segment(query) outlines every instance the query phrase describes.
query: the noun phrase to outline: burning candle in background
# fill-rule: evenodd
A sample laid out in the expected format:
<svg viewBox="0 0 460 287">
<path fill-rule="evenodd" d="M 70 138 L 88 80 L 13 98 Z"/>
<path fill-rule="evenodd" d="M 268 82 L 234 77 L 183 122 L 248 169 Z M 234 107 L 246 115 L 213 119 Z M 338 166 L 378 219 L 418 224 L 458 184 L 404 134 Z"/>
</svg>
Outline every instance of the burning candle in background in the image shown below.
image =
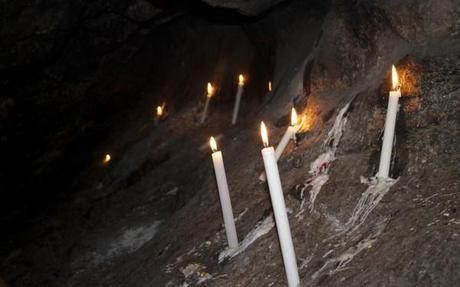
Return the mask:
<svg viewBox="0 0 460 287">
<path fill-rule="evenodd" d="M 156 118 L 155 116 L 154 121 L 155 125 L 157 125 L 162 118 L 164 114 L 163 106 L 157 106 L 156 111 Z"/>
<path fill-rule="evenodd" d="M 272 92 L 272 83 L 270 80 L 268 83 L 268 92 Z"/>
<path fill-rule="evenodd" d="M 400 87 L 398 76 L 395 66 L 393 64 L 392 69 L 392 91 L 390 91 L 389 96 L 388 106 L 385 123 L 383 140 L 380 159 L 378 175 L 379 178 L 388 178 L 390 169 L 392 151 L 394 136 L 396 120 L 398 109 L 398 103 L 401 96 L 401 92 Z"/>
<path fill-rule="evenodd" d="M 208 111 L 209 105 L 210 100 L 214 94 L 215 90 L 211 83 L 209 82 L 208 81 L 207 88 L 207 95 L 205 104 L 204 108 L 200 121 L 200 123 L 204 123 L 204 122 L 206 119 Z"/>
<path fill-rule="evenodd" d="M 295 252 L 292 240 L 291 234 L 281 183 L 274 148 L 269 146 L 268 139 L 268 133 L 264 123 L 262 121 L 261 126 L 261 134 L 264 147 L 262 150 L 262 154 L 267 177 L 271 200 L 273 208 L 276 225 L 281 248 L 284 265 L 289 287 L 299 286 L 300 282 L 298 272 Z"/>
<path fill-rule="evenodd" d="M 291 139 L 295 140 L 296 133 L 298 132 L 302 125 L 303 121 L 299 123 L 298 116 L 296 112 L 295 108 L 292 108 L 291 113 L 291 124 L 286 131 L 281 140 L 278 144 L 275 150 L 275 156 L 278 161 L 280 157 L 290 140 Z M 266 180 L 266 174 L 263 172 L 259 177 L 259 181 L 265 182 Z"/>
<path fill-rule="evenodd" d="M 206 119 L 209 107 L 210 100 L 214 94 L 215 90 L 211 83 L 209 82 L 208 81 L 207 88 L 207 93 L 206 100 L 204 108 L 200 122 L 203 123 Z"/>
<path fill-rule="evenodd" d="M 226 176 L 223 159 L 222 152 L 217 150 L 217 144 L 213 136 L 210 139 L 210 146 L 213 152 L 212 155 L 212 159 L 214 167 L 222 210 L 227 239 L 229 248 L 233 249 L 238 247 L 238 240 L 234 220 L 231 202 L 229 192 Z"/>
<path fill-rule="evenodd" d="M 108 163 L 109 163 L 111 159 L 111 155 L 110 154 L 106 154 L 104 157 L 103 162 L 104 165 L 108 165 Z"/>
<path fill-rule="evenodd" d="M 163 107 L 161 106 L 157 106 L 156 113 L 157 117 L 160 118 L 163 116 Z"/>
<path fill-rule="evenodd" d="M 239 108 L 243 91 L 244 85 L 244 77 L 241 73 L 239 76 L 239 78 L 238 87 L 236 96 L 232 119 L 232 125 L 235 125 L 237 121 L 238 111 L 239 113 Z"/>
</svg>

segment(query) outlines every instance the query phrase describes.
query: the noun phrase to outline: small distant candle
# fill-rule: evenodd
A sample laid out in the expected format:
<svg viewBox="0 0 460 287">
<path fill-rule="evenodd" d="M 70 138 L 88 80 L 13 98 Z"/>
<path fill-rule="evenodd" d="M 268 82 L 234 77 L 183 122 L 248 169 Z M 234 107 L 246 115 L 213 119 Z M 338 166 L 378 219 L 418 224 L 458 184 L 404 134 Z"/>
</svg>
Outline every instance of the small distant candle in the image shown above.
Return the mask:
<svg viewBox="0 0 460 287">
<path fill-rule="evenodd" d="M 239 76 L 239 80 L 238 84 L 241 86 L 245 85 L 244 84 L 244 79 L 245 81 L 244 76 L 245 75 L 241 74 Z"/>
<path fill-rule="evenodd" d="M 271 92 L 272 90 L 272 83 L 270 80 L 268 83 L 268 91 Z"/>
<path fill-rule="evenodd" d="M 240 74 L 238 78 L 238 86 L 236 95 L 234 108 L 232 116 L 232 125 L 236 125 L 239 110 L 241 99 L 243 91 L 245 78 L 244 78 L 243 74 Z"/>
<path fill-rule="evenodd" d="M 215 89 L 210 82 L 208 82 L 207 87 L 207 97 L 210 98 L 214 95 Z"/>
<path fill-rule="evenodd" d="M 163 113 L 163 107 L 161 106 L 157 106 L 156 113 L 158 118 L 162 117 Z"/>
<path fill-rule="evenodd" d="M 215 89 L 210 82 L 208 82 L 207 87 L 207 94 L 204 109 L 201 116 L 200 123 L 204 123 L 206 119 L 209 107 L 209 103 L 212 96 L 213 98 L 214 92 L 215 94 Z"/>
<path fill-rule="evenodd" d="M 111 155 L 110 154 L 106 154 L 103 161 L 104 164 L 108 164 L 109 163 L 111 159 Z"/>
</svg>

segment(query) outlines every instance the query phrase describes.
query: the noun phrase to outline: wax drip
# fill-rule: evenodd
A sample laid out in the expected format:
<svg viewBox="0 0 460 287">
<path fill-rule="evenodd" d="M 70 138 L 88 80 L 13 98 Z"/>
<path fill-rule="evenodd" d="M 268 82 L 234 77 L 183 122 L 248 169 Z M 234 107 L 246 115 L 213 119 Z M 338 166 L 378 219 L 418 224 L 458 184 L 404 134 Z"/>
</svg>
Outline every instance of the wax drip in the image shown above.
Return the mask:
<svg viewBox="0 0 460 287">
<path fill-rule="evenodd" d="M 311 163 L 309 172 L 310 176 L 306 182 L 297 188 L 301 188 L 301 198 L 303 199 L 301 204 L 300 211 L 296 216 L 297 217 L 301 215 L 304 211 L 305 199 L 304 193 L 307 188 L 311 187 L 309 199 L 309 208 L 311 213 L 314 209 L 314 204 L 317 196 L 321 190 L 322 186 L 328 181 L 329 177 L 328 173 L 331 163 L 336 159 L 335 156 L 341 138 L 343 134 L 343 129 L 347 121 L 346 114 L 350 107 L 352 100 L 345 105 L 339 112 L 336 118 L 333 126 L 329 132 L 327 137 L 323 144 L 326 149 L 326 151 L 317 157 L 315 161 Z"/>
</svg>

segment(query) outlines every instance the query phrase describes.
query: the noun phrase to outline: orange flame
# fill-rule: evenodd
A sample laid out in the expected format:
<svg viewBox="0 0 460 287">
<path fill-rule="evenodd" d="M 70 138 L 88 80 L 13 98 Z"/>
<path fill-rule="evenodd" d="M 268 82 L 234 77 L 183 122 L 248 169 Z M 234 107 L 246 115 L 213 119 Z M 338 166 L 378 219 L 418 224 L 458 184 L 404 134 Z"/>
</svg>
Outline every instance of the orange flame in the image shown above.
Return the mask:
<svg viewBox="0 0 460 287">
<path fill-rule="evenodd" d="M 292 108 L 291 113 L 291 126 L 296 126 L 298 123 L 298 118 L 295 108 Z"/>
<path fill-rule="evenodd" d="M 161 106 L 157 106 L 156 111 L 158 117 L 161 117 L 163 114 L 163 107 Z"/>
<path fill-rule="evenodd" d="M 215 90 L 211 83 L 209 82 L 208 81 L 207 88 L 207 97 L 212 97 L 215 91 Z"/>
<path fill-rule="evenodd" d="M 243 74 L 240 74 L 239 77 L 239 81 L 238 85 L 243 86 L 244 84 L 244 79 L 245 81 Z"/>
<path fill-rule="evenodd" d="M 261 123 L 261 135 L 264 147 L 268 147 L 269 143 L 268 138 L 268 134 L 267 129 L 263 121 Z"/>
<path fill-rule="evenodd" d="M 400 88 L 400 85 L 398 77 L 397 71 L 394 65 L 392 65 L 392 86 L 393 90 L 396 90 Z"/>
<path fill-rule="evenodd" d="M 272 83 L 270 80 L 268 83 L 268 91 L 271 92 L 272 90 Z"/>
<path fill-rule="evenodd" d="M 106 154 L 104 158 L 103 163 L 106 164 L 110 162 L 111 158 L 110 154 Z"/>
<path fill-rule="evenodd" d="M 211 136 L 210 139 L 210 146 L 212 151 L 215 152 L 219 149 L 217 149 L 217 144 L 215 139 L 213 139 L 215 138 Z"/>
</svg>

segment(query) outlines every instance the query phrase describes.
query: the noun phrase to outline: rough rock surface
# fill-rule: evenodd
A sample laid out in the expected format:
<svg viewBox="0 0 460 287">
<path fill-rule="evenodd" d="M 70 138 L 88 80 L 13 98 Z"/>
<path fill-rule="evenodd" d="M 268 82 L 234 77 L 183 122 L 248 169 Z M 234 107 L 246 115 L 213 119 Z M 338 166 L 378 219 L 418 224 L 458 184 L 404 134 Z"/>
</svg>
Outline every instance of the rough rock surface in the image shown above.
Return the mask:
<svg viewBox="0 0 460 287">
<path fill-rule="evenodd" d="M 287 0 L 202 0 L 211 6 L 224 8 L 235 9 L 243 14 L 251 16 L 255 16 L 265 12 L 271 8 Z"/>
<path fill-rule="evenodd" d="M 20 49 L 13 49 L 10 56 L 2 49 L 2 71 L 21 71 L 8 77 L 2 74 L 2 84 L 8 92 L 1 95 L 1 115 L 8 124 L 8 133 L 2 133 L 2 143 L 11 148 L 11 131 L 29 131 L 63 119 L 55 129 L 48 132 L 47 149 L 21 155 L 22 161 L 15 161 L 19 169 L 38 154 L 41 158 L 31 170 L 38 166 L 51 169 L 60 155 L 84 158 L 86 153 L 93 153 L 86 165 L 58 165 L 64 170 L 79 171 L 69 176 L 73 184 L 57 181 L 66 191 L 57 199 L 40 202 L 28 217 L 15 208 L 16 214 L 2 213 L 2 229 L 7 231 L 0 241 L 0 285 L 22 286 L 286 286 L 286 282 L 275 228 L 270 224 L 271 208 L 267 186 L 256 180 L 263 167 L 260 153 L 259 120 L 267 120 L 271 142 L 275 144 L 285 131 L 290 106 L 294 103 L 307 117 L 307 123 L 294 144 L 289 145 L 279 163 L 301 278 L 303 286 L 456 286 L 460 279 L 460 157 L 460 3 L 456 1 L 334 1 L 330 4 L 308 3 L 298 0 L 278 7 L 261 19 L 243 26 L 211 23 L 192 15 L 183 17 L 163 26 L 145 26 L 137 23 L 137 32 L 121 31 L 105 38 L 106 33 L 117 31 L 119 21 L 150 21 L 162 14 L 144 1 L 125 2 L 121 13 L 105 13 L 85 22 L 100 42 L 85 48 L 78 45 L 69 54 L 41 72 L 27 68 L 33 59 L 54 55 L 47 47 L 38 49 L 40 57 L 26 53 L 19 60 Z M 219 145 L 223 151 L 239 238 L 252 243 L 242 252 L 219 263 L 219 256 L 226 248 L 219 203 L 207 143 L 209 135 L 220 135 Z M 380 187 L 371 180 L 377 169 L 389 87 L 389 65 L 396 64 L 401 76 L 403 95 L 397 125 L 394 159 L 391 172 L 396 181 Z M 242 69 L 250 76 L 245 94 L 241 120 L 237 126 L 229 126 L 236 74 Z M 219 92 L 206 125 L 199 125 L 197 119 L 202 108 L 203 86 L 210 77 L 218 84 Z M 18 95 L 37 93 L 44 108 L 27 120 L 31 128 L 23 129 L 25 112 L 17 113 L 26 103 L 35 107 L 36 100 L 22 100 Z M 151 119 L 153 106 L 167 100 L 168 118 L 156 125 Z M 73 139 L 74 125 L 95 134 L 108 128 L 96 145 L 86 143 L 98 139 L 78 134 Z M 30 87 L 23 87 L 27 80 L 19 77 L 26 70 L 41 77 Z M 99 120 L 92 116 L 110 102 L 120 112 L 103 112 Z M 53 23 L 72 22 L 70 17 L 51 12 Z M 273 77 L 274 94 L 262 97 L 266 82 Z M 96 163 L 108 150 L 113 160 L 106 167 Z M 327 152 L 333 152 L 318 171 L 313 164 Z M 23 7 L 14 6 L 19 14 L 46 15 Z M 94 65 L 74 55 L 89 51 Z M 73 111 L 76 121 L 70 125 L 63 115 Z M 78 65 L 78 73 L 56 73 Z M 45 37 L 27 44 L 40 45 L 50 39 Z M 132 5 L 147 5 L 140 14 Z M 2 171 L 2 185 L 10 174 Z M 25 223 L 15 224 L 21 216 L 28 219 Z M 47 112 L 42 124 L 34 122 Z M 16 180 L 28 188 L 27 179 Z M 87 120 L 78 114 L 87 111 Z M 131 104 L 133 94 L 137 104 Z"/>
</svg>

